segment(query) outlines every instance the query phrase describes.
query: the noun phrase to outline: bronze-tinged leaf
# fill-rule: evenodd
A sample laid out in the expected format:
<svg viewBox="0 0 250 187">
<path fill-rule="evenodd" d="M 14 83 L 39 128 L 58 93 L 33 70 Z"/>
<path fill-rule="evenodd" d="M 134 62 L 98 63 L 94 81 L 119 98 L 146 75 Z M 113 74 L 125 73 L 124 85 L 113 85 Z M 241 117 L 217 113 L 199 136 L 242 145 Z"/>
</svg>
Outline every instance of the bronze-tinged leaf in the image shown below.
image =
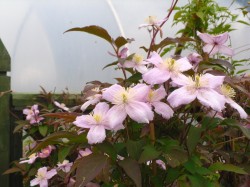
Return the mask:
<svg viewBox="0 0 250 187">
<path fill-rule="evenodd" d="M 128 40 L 121 36 L 120 36 L 116 38 L 114 42 L 118 49 L 124 45 L 128 43 Z"/>
<path fill-rule="evenodd" d="M 41 115 L 44 117 L 49 117 L 54 118 L 63 119 L 68 122 L 72 122 L 75 121 L 75 120 L 78 115 L 79 114 L 75 113 L 71 112 L 72 113 L 64 112 L 60 112 L 56 113 L 49 113 Z"/>
<path fill-rule="evenodd" d="M 233 70 L 234 67 L 233 66 L 231 63 L 225 60 L 217 59 L 215 59 L 210 62 L 213 64 L 218 64 L 228 68 L 231 70 Z"/>
<path fill-rule="evenodd" d="M 83 187 L 89 182 L 95 178 L 105 167 L 108 162 L 108 157 L 104 155 L 95 153 L 94 153 L 82 158 L 78 164 L 77 166 L 76 175 L 76 182 L 75 186 L 79 187 Z"/>
<path fill-rule="evenodd" d="M 7 170 L 3 173 L 1 174 L 4 175 L 5 175 L 18 172 L 22 172 L 22 170 L 20 168 L 14 167 L 12 168 L 11 168 Z"/>
<path fill-rule="evenodd" d="M 68 32 L 75 31 L 84 32 L 94 35 L 98 36 L 98 37 L 102 38 L 110 43 L 112 43 L 112 39 L 108 32 L 103 28 L 99 26 L 93 25 L 89 26 L 79 28 L 81 27 L 79 27 L 73 28 L 66 31 L 63 33 Z"/>
<path fill-rule="evenodd" d="M 141 187 L 142 186 L 141 181 L 142 180 L 141 177 L 141 173 L 139 165 L 137 161 L 133 159 L 129 158 L 125 158 L 124 160 L 118 162 L 118 163 L 124 170 L 129 177 L 133 180 L 137 187 Z"/>
</svg>

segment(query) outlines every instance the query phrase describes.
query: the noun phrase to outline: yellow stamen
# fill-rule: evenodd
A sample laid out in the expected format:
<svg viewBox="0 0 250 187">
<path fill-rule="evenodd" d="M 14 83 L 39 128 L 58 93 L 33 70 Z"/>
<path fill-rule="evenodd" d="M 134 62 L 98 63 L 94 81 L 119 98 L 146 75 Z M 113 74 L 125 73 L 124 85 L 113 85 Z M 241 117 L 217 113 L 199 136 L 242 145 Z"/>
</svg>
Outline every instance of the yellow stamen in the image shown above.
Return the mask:
<svg viewBox="0 0 250 187">
<path fill-rule="evenodd" d="M 94 114 L 93 117 L 98 124 L 101 120 L 101 116 L 97 114 Z"/>
<path fill-rule="evenodd" d="M 226 97 L 230 97 L 231 98 L 235 97 L 236 93 L 234 89 L 230 86 L 226 84 L 224 84 L 221 86 L 221 90 L 222 94 L 226 96 Z"/>
<path fill-rule="evenodd" d="M 177 71 L 178 69 L 176 65 L 178 65 L 174 62 L 177 62 L 175 60 L 171 58 L 167 58 L 164 62 L 165 63 L 163 63 L 166 68 L 170 71 Z"/>
<path fill-rule="evenodd" d="M 154 91 L 152 90 L 150 90 L 148 95 L 149 101 L 151 101 L 154 95 Z"/>
<path fill-rule="evenodd" d="M 136 63 L 139 64 L 143 61 L 143 57 L 141 55 L 137 54 L 134 55 L 132 60 Z"/>
</svg>

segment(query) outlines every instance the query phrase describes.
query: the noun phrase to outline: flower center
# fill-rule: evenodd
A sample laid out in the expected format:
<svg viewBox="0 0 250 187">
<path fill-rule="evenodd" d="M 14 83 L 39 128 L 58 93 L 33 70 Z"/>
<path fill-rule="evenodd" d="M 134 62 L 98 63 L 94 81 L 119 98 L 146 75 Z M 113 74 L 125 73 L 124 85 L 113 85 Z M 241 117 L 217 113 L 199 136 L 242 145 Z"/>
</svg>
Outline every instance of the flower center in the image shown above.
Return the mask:
<svg viewBox="0 0 250 187">
<path fill-rule="evenodd" d="M 221 90 L 222 94 L 226 96 L 226 97 L 230 97 L 231 98 L 235 97 L 236 93 L 234 89 L 228 85 L 227 84 L 223 84 L 221 87 Z"/>
<path fill-rule="evenodd" d="M 154 95 L 154 91 L 151 89 L 149 92 L 148 96 L 148 100 L 151 101 L 152 101 Z"/>
<path fill-rule="evenodd" d="M 143 57 L 141 55 L 137 54 L 134 55 L 132 60 L 137 64 L 139 64 L 143 61 Z"/>
<path fill-rule="evenodd" d="M 122 99 L 123 103 L 127 103 L 128 99 L 128 97 L 127 93 L 122 93 Z"/>
<path fill-rule="evenodd" d="M 42 180 L 46 178 L 46 174 L 44 172 L 38 171 L 37 175 L 35 176 L 39 179 Z"/>
<path fill-rule="evenodd" d="M 94 114 L 93 117 L 98 124 L 101 120 L 101 116 L 97 114 Z"/>
<path fill-rule="evenodd" d="M 157 20 L 156 17 L 157 16 L 149 16 L 146 20 L 147 23 L 152 25 L 155 24 L 156 20 Z"/>
<path fill-rule="evenodd" d="M 167 58 L 164 62 L 165 63 L 163 63 L 166 68 L 170 71 L 175 72 L 179 71 L 178 70 L 177 64 L 175 63 L 176 61 L 175 60 L 171 58 Z"/>
</svg>

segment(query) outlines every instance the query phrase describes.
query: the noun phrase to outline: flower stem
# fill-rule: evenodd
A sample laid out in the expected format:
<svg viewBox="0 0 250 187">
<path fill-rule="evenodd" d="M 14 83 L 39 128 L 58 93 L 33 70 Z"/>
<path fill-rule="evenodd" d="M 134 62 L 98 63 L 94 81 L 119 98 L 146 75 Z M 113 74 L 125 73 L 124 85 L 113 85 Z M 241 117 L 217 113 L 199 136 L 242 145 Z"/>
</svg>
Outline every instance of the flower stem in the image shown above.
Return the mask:
<svg viewBox="0 0 250 187">
<path fill-rule="evenodd" d="M 150 135 L 151 143 L 153 146 L 155 143 L 156 138 L 155 137 L 155 129 L 154 124 L 155 123 L 151 122 L 149 124 L 150 131 Z M 153 161 L 152 159 L 152 167 L 153 175 L 155 176 L 157 173 L 156 162 L 155 158 Z"/>
</svg>

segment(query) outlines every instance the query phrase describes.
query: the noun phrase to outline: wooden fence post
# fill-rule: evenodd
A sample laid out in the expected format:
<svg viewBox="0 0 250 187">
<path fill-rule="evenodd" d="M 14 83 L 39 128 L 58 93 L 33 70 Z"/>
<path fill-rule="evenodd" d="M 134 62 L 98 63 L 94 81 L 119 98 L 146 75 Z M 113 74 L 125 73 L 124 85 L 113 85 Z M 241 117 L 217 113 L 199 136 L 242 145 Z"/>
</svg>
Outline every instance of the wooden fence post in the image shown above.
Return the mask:
<svg viewBox="0 0 250 187">
<path fill-rule="evenodd" d="M 4 187 L 8 187 L 9 185 L 9 175 L 2 175 L 3 172 L 9 168 L 10 160 L 10 107 L 10 94 L 8 93 L 0 97 L 0 163 L 0 186 Z M 1 40 L 0 41 L 0 92 L 4 92 L 10 90 L 10 77 L 7 76 L 7 72 L 10 71 L 10 57 L 8 53 Z"/>
</svg>

